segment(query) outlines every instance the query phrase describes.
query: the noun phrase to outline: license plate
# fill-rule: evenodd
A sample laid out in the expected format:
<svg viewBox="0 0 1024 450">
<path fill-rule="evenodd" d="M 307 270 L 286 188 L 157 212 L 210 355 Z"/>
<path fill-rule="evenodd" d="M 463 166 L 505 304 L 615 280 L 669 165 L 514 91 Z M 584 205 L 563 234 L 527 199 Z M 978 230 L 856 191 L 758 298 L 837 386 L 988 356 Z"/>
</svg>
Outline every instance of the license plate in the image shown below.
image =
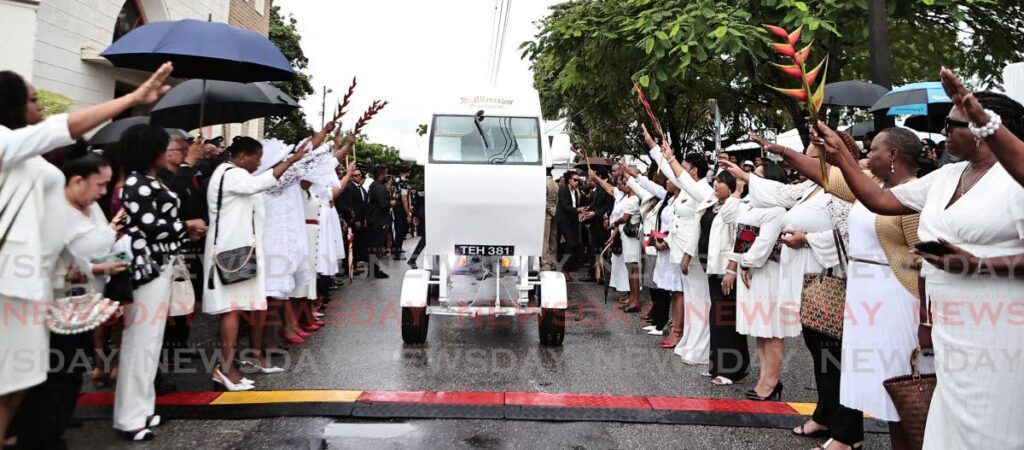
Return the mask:
<svg viewBox="0 0 1024 450">
<path fill-rule="evenodd" d="M 462 256 L 514 256 L 514 246 L 475 245 L 455 245 L 454 251 L 455 255 Z"/>
</svg>

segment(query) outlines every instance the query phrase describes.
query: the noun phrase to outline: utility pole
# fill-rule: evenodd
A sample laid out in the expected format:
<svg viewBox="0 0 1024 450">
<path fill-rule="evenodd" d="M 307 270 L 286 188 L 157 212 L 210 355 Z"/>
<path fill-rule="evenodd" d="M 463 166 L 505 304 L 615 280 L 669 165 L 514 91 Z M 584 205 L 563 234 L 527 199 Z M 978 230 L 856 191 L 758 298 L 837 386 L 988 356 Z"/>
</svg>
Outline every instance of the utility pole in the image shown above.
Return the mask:
<svg viewBox="0 0 1024 450">
<path fill-rule="evenodd" d="M 888 89 L 892 89 L 892 77 L 890 39 L 888 24 L 886 0 L 868 0 L 868 23 L 871 72 L 872 82 Z M 880 130 L 892 125 L 892 120 L 886 116 L 875 113 L 875 129 Z"/>
<path fill-rule="evenodd" d="M 716 99 L 713 98 L 708 101 L 714 121 L 714 128 L 715 146 L 713 170 L 709 171 L 707 178 L 710 183 L 713 180 L 717 173 L 718 169 L 718 160 L 722 152 L 721 143 L 721 119 L 720 110 Z"/>
<path fill-rule="evenodd" d="M 334 92 L 325 85 L 323 92 L 323 97 L 321 115 L 322 122 L 321 125 L 321 130 L 325 125 L 326 103 L 326 98 L 328 94 Z"/>
</svg>

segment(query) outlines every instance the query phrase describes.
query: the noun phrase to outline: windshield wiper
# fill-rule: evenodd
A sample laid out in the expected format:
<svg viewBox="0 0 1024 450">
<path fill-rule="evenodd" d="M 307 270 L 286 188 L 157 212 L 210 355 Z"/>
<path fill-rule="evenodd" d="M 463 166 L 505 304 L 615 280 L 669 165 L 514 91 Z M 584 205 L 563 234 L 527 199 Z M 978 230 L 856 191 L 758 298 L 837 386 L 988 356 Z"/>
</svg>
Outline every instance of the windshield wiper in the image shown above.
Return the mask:
<svg viewBox="0 0 1024 450">
<path fill-rule="evenodd" d="M 480 110 L 475 114 L 473 121 L 476 128 L 484 144 L 486 150 L 486 154 L 489 155 L 491 154 L 491 148 L 481 125 L 481 123 L 484 119 L 484 111 Z"/>
</svg>

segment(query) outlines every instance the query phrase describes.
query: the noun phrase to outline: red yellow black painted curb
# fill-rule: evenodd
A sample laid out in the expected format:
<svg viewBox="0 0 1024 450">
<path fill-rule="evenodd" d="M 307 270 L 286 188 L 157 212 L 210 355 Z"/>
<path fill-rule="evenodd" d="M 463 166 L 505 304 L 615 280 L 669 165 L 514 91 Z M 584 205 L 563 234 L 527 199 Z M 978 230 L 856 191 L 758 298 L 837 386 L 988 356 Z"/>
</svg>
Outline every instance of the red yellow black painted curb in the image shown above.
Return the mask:
<svg viewBox="0 0 1024 450">
<path fill-rule="evenodd" d="M 704 398 L 503 392 L 368 391 L 334 390 L 285 390 L 281 391 L 255 391 L 227 393 L 209 392 L 180 392 L 157 397 L 157 412 L 170 418 L 185 419 L 233 419 L 279 417 L 421 418 L 563 421 L 602 421 L 772 428 L 791 428 L 799 425 L 813 412 L 815 404 Z M 114 397 L 112 392 L 97 392 L 83 395 L 79 398 L 77 416 L 86 419 L 105 419 L 110 417 Z M 865 430 L 869 432 L 886 432 L 885 423 L 866 417 Z"/>
</svg>

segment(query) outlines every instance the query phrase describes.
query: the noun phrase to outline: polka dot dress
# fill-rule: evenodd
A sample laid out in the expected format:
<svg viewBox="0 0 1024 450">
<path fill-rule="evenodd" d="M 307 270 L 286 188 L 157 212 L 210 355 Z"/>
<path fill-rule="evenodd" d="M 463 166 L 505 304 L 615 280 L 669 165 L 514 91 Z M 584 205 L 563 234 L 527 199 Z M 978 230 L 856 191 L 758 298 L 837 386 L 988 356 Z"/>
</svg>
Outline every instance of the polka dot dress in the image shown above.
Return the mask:
<svg viewBox="0 0 1024 450">
<path fill-rule="evenodd" d="M 132 268 L 133 283 L 136 287 L 143 285 L 159 276 L 162 267 L 170 262 L 170 258 L 179 253 L 180 247 L 187 242 L 187 226 L 177 218 L 179 203 L 178 197 L 158 180 L 147 175 L 132 171 L 126 179 L 121 196 L 127 215 L 126 231 L 132 242 L 134 257 Z"/>
</svg>

